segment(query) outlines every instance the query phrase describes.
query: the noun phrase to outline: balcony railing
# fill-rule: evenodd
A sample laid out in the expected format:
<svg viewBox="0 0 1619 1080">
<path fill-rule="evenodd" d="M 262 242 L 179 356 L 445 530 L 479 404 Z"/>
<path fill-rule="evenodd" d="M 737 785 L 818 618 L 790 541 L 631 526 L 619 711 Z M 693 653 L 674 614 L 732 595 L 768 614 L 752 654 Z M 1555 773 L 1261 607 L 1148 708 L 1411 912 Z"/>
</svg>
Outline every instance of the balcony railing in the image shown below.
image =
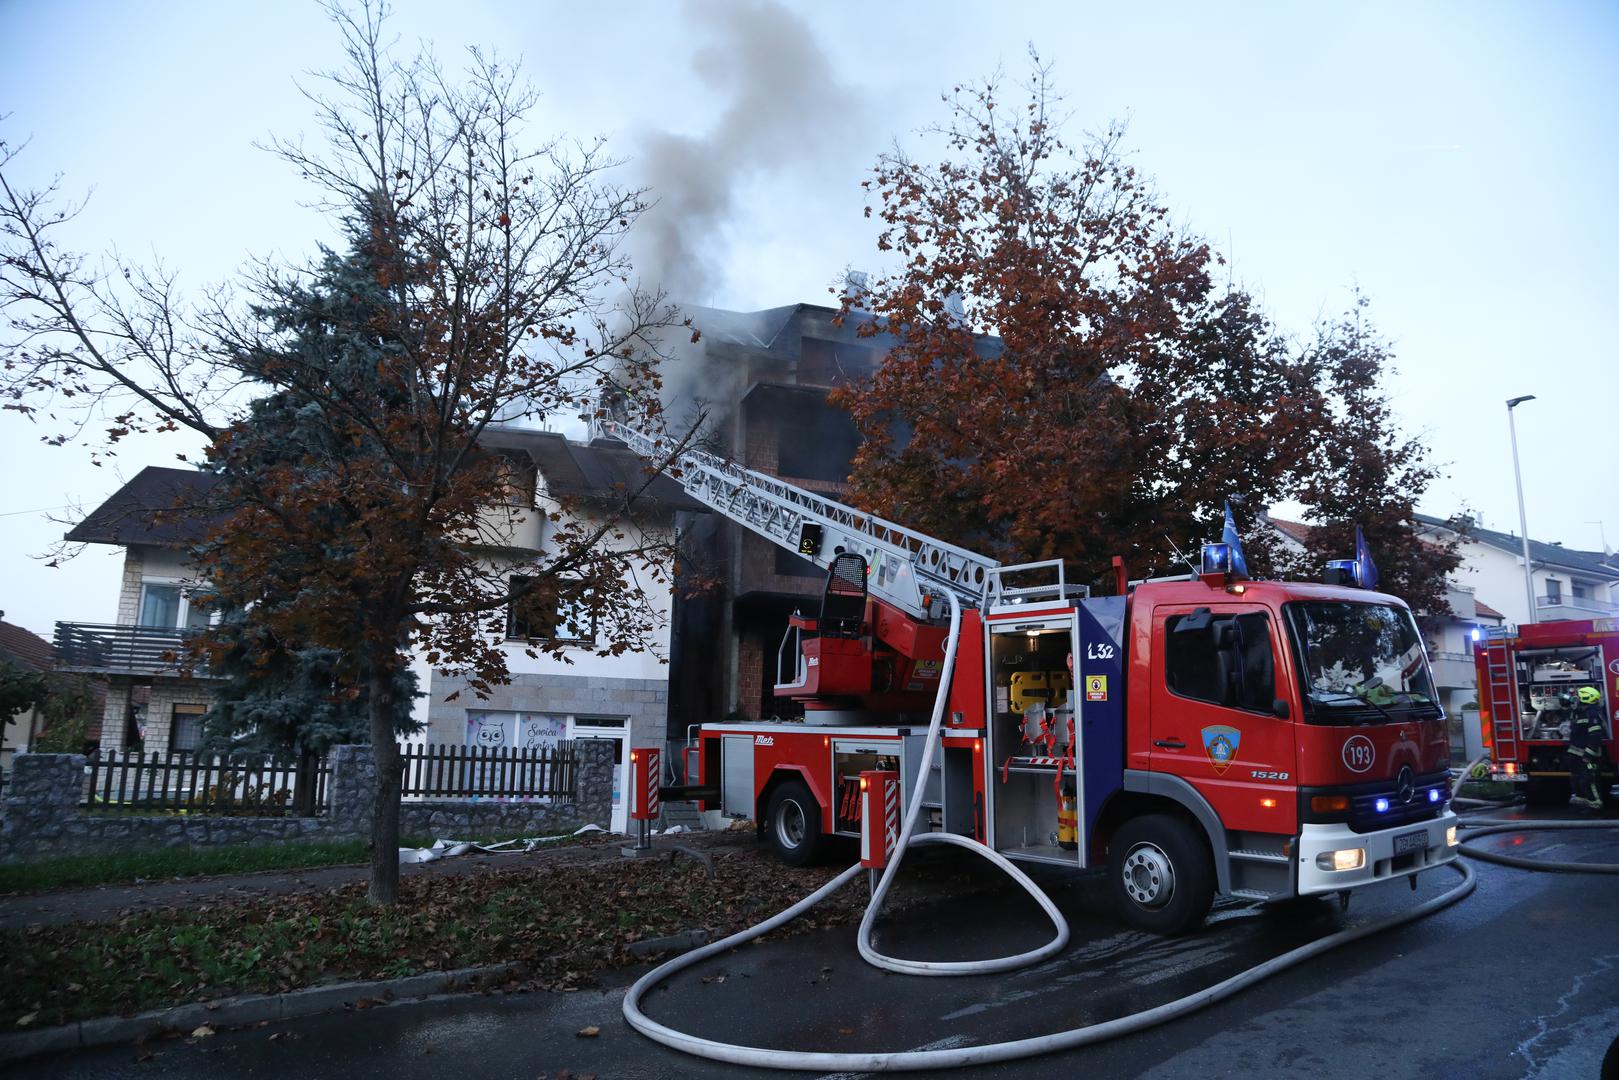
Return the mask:
<svg viewBox="0 0 1619 1080">
<path fill-rule="evenodd" d="M 1566 593 L 1558 596 L 1537 596 L 1536 601 L 1537 611 L 1543 612 L 1553 610 L 1560 612 L 1571 612 L 1570 618 L 1588 617 L 1591 615 L 1604 616 L 1619 614 L 1619 604 L 1590 597 L 1576 597 Z"/>
<path fill-rule="evenodd" d="M 189 673 L 195 675 L 206 675 L 199 665 L 193 666 L 185 644 L 197 631 L 173 628 L 57 622 L 54 643 L 58 670 L 88 673 L 140 674 L 144 675 Z"/>
</svg>

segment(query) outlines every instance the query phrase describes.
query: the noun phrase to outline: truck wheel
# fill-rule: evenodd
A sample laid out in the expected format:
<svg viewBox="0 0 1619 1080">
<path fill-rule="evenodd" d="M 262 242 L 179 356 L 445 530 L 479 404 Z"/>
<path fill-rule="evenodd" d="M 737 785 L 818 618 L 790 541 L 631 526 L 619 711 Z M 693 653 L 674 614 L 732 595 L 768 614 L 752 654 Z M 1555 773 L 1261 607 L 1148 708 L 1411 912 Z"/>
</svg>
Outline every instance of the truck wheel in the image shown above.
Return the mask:
<svg viewBox="0 0 1619 1080">
<path fill-rule="evenodd" d="M 1125 822 L 1109 844 L 1109 877 L 1116 906 L 1127 922 L 1143 930 L 1166 935 L 1182 934 L 1201 925 L 1213 901 L 1215 878 L 1211 857 L 1203 837 L 1181 819 L 1166 815 L 1151 815 Z"/>
<path fill-rule="evenodd" d="M 766 832 L 772 848 L 781 861 L 794 866 L 806 866 L 816 858 L 824 839 L 820 829 L 821 809 L 803 781 L 791 780 L 778 786 L 769 799 L 766 817 Z"/>
<path fill-rule="evenodd" d="M 1566 807 L 1571 794 L 1570 784 L 1565 780 L 1558 778 L 1531 778 L 1525 785 L 1525 800 L 1528 805 L 1536 807 Z"/>
</svg>

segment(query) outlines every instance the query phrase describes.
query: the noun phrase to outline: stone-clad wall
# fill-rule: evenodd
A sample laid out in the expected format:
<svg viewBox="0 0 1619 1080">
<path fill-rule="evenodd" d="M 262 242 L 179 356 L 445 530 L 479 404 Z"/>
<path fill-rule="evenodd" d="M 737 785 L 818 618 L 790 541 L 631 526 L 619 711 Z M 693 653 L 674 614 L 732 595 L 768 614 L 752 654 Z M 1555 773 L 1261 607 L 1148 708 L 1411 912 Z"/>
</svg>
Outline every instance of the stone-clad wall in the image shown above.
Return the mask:
<svg viewBox="0 0 1619 1080">
<path fill-rule="evenodd" d="M 365 839 L 369 834 L 376 762 L 368 746 L 339 746 L 332 751 L 328 812 L 318 817 L 246 817 L 193 814 L 154 815 L 86 814 L 81 811 L 85 758 L 78 755 L 17 754 L 0 818 L 0 863 L 24 862 L 53 857 L 173 848 L 198 848 L 233 844 L 268 845 L 304 840 Z M 545 802 L 499 802 L 488 800 L 405 802 L 401 808 L 401 836 L 460 838 L 520 837 L 570 831 L 587 824 L 610 827 L 614 748 L 611 741 L 590 739 L 575 741 L 579 756 L 574 799 Z"/>
</svg>

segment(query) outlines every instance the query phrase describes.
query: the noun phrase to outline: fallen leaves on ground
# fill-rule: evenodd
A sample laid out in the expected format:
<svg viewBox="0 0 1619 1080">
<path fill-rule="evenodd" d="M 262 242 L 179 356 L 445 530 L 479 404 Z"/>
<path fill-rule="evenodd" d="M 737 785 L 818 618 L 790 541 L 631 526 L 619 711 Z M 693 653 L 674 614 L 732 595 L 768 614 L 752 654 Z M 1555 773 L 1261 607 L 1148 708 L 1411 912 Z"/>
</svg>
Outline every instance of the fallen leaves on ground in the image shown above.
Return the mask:
<svg viewBox="0 0 1619 1080">
<path fill-rule="evenodd" d="M 763 848 L 741 844 L 712 849 L 713 874 L 691 859 L 602 860 L 559 867 L 542 863 L 491 867 L 488 872 L 404 878 L 397 906 L 381 910 L 366 905 L 364 883 L 324 891 L 217 901 L 188 908 L 131 913 L 113 923 L 37 926 L 0 935 L 9 977 L 0 981 L 0 1022 L 24 1026 L 144 1010 L 238 994 L 279 993 L 325 982 L 381 979 L 511 961 L 525 962 L 528 974 L 508 987 L 565 991 L 592 985 L 594 971 L 645 961 L 626 947 L 632 937 L 645 941 L 701 927 L 714 939 L 735 932 L 814 890 L 836 873 L 837 867 L 791 868 L 776 862 Z M 859 918 L 866 890 L 851 886 L 769 937 L 773 939 Z M 890 900 L 891 912 L 907 905 L 903 896 Z"/>
</svg>

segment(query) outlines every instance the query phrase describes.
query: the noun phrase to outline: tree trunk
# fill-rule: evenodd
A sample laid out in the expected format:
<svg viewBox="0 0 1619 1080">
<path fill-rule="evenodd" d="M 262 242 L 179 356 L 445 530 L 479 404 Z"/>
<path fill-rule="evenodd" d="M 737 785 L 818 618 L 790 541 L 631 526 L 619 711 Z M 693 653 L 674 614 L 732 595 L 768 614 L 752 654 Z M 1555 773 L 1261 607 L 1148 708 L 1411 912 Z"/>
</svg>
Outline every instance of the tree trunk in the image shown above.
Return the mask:
<svg viewBox="0 0 1619 1080">
<path fill-rule="evenodd" d="M 374 813 L 369 844 L 371 872 L 367 901 L 378 906 L 393 905 L 398 899 L 399 867 L 398 857 L 401 785 L 401 760 L 394 727 L 393 668 L 399 661 L 395 654 L 387 659 L 374 661 L 368 676 L 370 735 L 376 766 Z"/>
</svg>

